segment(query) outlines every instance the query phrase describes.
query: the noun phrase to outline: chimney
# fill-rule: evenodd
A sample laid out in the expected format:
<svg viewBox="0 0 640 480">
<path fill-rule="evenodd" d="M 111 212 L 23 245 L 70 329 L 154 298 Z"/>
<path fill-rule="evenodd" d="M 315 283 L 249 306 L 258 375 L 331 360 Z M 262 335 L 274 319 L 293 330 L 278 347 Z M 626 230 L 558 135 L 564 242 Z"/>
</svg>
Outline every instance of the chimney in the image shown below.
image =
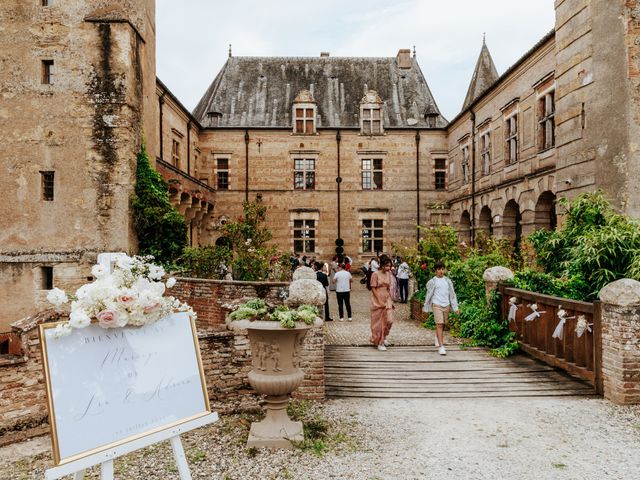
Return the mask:
<svg viewBox="0 0 640 480">
<path fill-rule="evenodd" d="M 411 53 L 410 49 L 399 49 L 396 59 L 399 68 L 404 69 L 408 69 L 412 67 Z"/>
<path fill-rule="evenodd" d="M 330 52 L 321 52 L 320 55 L 321 58 L 328 57 L 330 56 Z"/>
</svg>

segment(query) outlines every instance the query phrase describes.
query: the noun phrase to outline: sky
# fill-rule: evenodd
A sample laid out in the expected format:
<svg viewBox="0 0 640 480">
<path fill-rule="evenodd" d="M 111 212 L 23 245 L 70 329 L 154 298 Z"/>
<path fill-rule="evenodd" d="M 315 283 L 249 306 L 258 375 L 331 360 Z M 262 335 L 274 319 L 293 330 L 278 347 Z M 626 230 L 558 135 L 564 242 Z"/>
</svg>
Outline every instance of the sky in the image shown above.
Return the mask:
<svg viewBox="0 0 640 480">
<path fill-rule="evenodd" d="M 418 62 L 442 114 L 449 120 L 459 114 L 482 44 L 483 34 L 500 75 L 554 27 L 554 13 L 553 0 L 333 0 L 306 2 L 291 0 L 156 0 L 157 76 L 189 110 L 193 109 L 227 59 L 231 43 L 233 56 L 318 56 L 326 50 L 332 56 L 395 57 L 400 48 L 416 48 Z"/>
</svg>

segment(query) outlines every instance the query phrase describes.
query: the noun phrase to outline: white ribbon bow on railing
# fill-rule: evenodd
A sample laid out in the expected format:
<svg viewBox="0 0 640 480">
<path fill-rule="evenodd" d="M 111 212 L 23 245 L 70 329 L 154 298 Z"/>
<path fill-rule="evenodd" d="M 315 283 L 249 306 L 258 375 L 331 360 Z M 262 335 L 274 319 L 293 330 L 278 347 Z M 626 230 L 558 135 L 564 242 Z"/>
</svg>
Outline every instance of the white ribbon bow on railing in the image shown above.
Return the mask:
<svg viewBox="0 0 640 480">
<path fill-rule="evenodd" d="M 579 315 L 577 318 L 576 330 L 576 334 L 579 339 L 584 333 L 585 331 L 592 332 L 591 326 L 593 325 L 592 323 L 588 323 L 585 315 Z"/>
<path fill-rule="evenodd" d="M 559 311 L 558 309 L 557 315 L 560 320 L 557 326 L 552 335 L 552 338 L 556 338 L 562 341 L 564 325 L 566 324 L 566 320 L 575 318 L 575 316 L 569 317 L 566 311 L 559 306 Z"/>
<path fill-rule="evenodd" d="M 508 321 L 511 322 L 516 320 L 517 309 L 522 305 L 517 305 L 517 298 L 512 296 L 509 300 L 510 307 L 508 315 Z"/>
<path fill-rule="evenodd" d="M 538 311 L 538 307 L 536 303 L 534 303 L 532 304 L 527 305 L 532 311 L 532 313 L 525 317 L 524 320 L 527 321 L 532 321 L 540 317 L 542 313 L 546 313 L 546 311 Z"/>
</svg>

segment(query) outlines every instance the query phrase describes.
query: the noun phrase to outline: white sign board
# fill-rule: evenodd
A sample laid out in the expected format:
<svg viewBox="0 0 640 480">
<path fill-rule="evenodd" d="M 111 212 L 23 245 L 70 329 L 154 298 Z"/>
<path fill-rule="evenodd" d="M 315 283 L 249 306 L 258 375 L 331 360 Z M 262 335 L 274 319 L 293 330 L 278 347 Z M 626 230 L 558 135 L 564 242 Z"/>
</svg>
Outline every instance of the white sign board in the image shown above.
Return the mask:
<svg viewBox="0 0 640 480">
<path fill-rule="evenodd" d="M 179 313 L 167 317 L 149 326 L 105 329 L 93 324 L 83 329 L 74 329 L 69 336 L 58 338 L 53 337 L 53 324 L 41 324 L 41 337 L 53 440 L 54 460 L 56 464 L 65 463 L 208 414 L 210 410 L 194 324 L 185 313 Z"/>
</svg>

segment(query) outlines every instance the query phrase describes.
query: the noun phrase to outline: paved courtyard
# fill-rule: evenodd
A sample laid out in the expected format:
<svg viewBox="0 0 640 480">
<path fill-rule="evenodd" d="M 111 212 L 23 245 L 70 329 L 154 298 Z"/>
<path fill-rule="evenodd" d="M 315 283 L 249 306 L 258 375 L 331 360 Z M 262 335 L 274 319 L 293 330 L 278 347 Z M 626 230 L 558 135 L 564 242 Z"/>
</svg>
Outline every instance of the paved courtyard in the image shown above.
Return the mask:
<svg viewBox="0 0 640 480">
<path fill-rule="evenodd" d="M 370 345 L 370 316 L 371 294 L 359 281 L 360 277 L 354 277 L 351 294 L 352 316 L 352 322 L 338 322 L 338 308 L 335 291 L 330 292 L 330 313 L 334 321 L 325 323 L 325 340 L 328 345 Z M 410 318 L 409 303 L 405 304 L 395 302 L 394 323 L 388 338 L 391 345 L 404 346 L 422 345 L 426 346 L 434 344 L 434 331 L 423 328 L 420 323 Z M 461 343 L 460 339 L 453 338 L 445 332 L 445 344 Z"/>
</svg>

